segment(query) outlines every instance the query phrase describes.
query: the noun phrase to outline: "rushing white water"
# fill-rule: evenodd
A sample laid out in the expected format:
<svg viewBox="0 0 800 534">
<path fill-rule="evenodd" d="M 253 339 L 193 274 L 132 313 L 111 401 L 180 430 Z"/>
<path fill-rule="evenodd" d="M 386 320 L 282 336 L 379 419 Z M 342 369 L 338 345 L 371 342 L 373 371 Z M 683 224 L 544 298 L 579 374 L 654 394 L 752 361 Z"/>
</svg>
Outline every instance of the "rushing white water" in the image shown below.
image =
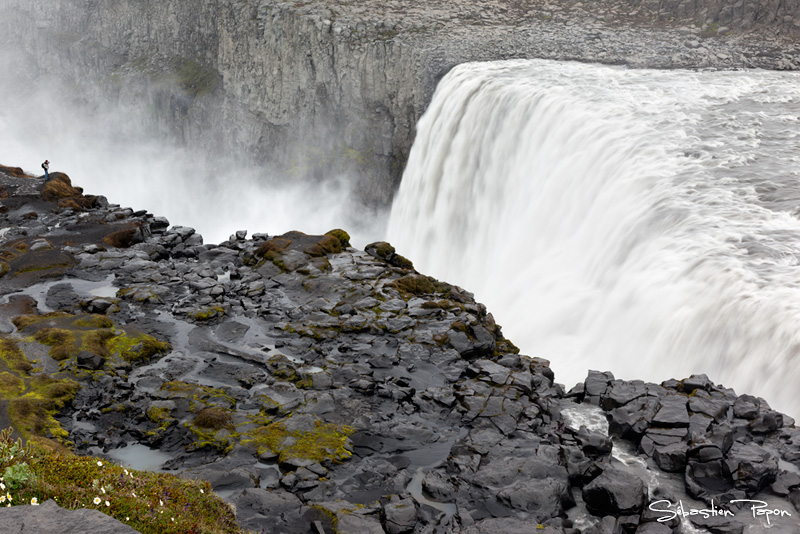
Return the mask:
<svg viewBox="0 0 800 534">
<path fill-rule="evenodd" d="M 422 271 L 469 288 L 494 314 L 504 331 L 525 353 L 550 359 L 558 380 L 569 385 L 584 379 L 588 368 L 613 371 L 618 377 L 657 381 L 701 372 L 738 391 L 761 395 L 777 408 L 800 416 L 800 402 L 795 389 L 800 379 L 800 222 L 794 212 L 800 208 L 800 74 L 753 71 L 725 72 L 649 71 L 542 61 L 516 61 L 460 65 L 443 78 L 419 129 L 390 218 L 387 238 Z"/>
</svg>

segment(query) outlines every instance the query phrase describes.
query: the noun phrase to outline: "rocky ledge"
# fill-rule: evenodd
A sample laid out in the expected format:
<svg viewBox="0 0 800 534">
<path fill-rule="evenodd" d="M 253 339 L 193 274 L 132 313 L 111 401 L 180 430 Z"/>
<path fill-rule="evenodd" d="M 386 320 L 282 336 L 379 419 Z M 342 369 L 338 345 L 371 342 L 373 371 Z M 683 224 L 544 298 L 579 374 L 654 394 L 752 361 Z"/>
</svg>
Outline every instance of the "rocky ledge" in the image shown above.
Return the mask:
<svg viewBox="0 0 800 534">
<path fill-rule="evenodd" d="M 609 373 L 590 371 L 585 382 L 568 391 L 556 382 L 546 360 L 520 355 L 487 311 L 468 291 L 422 275 L 387 243 L 374 243 L 361 252 L 349 246 L 347 233 L 337 229 L 321 237 L 294 232 L 279 236 L 238 232 L 219 245 L 208 245 L 190 228 L 170 225 L 164 218 L 108 203 L 104 197 L 84 195 L 64 174 L 53 173 L 49 183 L 7 166 L 0 170 L 0 304 L 2 421 L 29 437 L 36 435 L 66 444 L 79 453 L 127 459 L 126 451 L 146 450 L 145 459 L 163 458 L 163 468 L 206 481 L 236 508 L 239 525 L 257 532 L 423 533 L 444 532 L 657 533 L 680 532 L 682 522 L 717 533 L 761 532 L 768 518 L 775 532 L 800 532 L 800 432 L 788 416 L 772 411 L 765 400 L 738 394 L 699 375 L 658 384 L 617 380 Z M 60 390 L 60 403 L 26 411 L 17 408 L 33 382 L 44 375 L 78 385 Z M 1 507 L 0 522 L 19 520 L 19 512 Z M 728 513 L 689 513 L 713 507 Z"/>
</svg>

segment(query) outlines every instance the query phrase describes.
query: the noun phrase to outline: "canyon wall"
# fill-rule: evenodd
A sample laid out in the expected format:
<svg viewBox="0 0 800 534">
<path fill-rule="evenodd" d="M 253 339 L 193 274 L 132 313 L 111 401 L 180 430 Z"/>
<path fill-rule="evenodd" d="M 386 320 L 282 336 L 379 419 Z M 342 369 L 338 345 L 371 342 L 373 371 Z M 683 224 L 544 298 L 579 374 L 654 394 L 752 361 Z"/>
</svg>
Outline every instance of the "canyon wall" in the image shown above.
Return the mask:
<svg viewBox="0 0 800 534">
<path fill-rule="evenodd" d="M 717 1 L 643 4 L 618 1 L 593 2 L 590 7 L 563 1 L 529 4 L 506 0 L 463 3 L 436 1 L 420 6 L 404 0 L 327 4 L 321 1 L 282 3 L 271 0 L 0 0 L 0 37 L 42 71 L 72 80 L 88 98 L 112 97 L 154 111 L 155 122 L 179 140 L 226 154 L 241 154 L 258 164 L 278 165 L 287 176 L 324 177 L 333 171 L 358 175 L 360 194 L 370 205 L 389 203 L 415 134 L 415 123 L 428 103 L 438 81 L 452 66 L 467 61 L 532 57 L 623 64 L 639 67 L 736 67 L 797 68 L 796 42 L 778 36 L 796 31 L 797 2 L 761 2 L 747 8 Z M 769 38 L 738 31 L 751 28 L 769 29 Z"/>
</svg>

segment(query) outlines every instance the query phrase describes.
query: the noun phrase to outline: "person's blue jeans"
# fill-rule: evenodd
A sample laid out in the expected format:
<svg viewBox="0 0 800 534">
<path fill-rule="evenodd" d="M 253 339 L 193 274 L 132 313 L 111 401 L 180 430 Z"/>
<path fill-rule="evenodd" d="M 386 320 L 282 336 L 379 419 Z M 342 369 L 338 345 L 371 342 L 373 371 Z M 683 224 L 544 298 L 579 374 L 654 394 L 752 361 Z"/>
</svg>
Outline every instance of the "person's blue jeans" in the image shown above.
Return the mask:
<svg viewBox="0 0 800 534">
<path fill-rule="evenodd" d="M 44 169 L 45 171 L 45 178 L 47 182 L 49 179 L 49 174 L 48 169 Z"/>
</svg>

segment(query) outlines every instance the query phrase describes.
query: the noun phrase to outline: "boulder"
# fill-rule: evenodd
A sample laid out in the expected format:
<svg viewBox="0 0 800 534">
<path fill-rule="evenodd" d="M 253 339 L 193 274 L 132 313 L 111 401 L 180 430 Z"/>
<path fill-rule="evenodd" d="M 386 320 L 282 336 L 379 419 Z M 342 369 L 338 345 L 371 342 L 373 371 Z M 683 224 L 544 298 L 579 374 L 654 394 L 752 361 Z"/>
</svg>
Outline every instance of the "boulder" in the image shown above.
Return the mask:
<svg viewBox="0 0 800 534">
<path fill-rule="evenodd" d="M 61 508 L 53 500 L 49 500 L 37 506 L 30 505 L 7 507 L 0 507 L 0 530 L 7 534 L 83 534 L 91 532 L 107 534 L 139 534 L 136 530 L 101 512 L 89 509 L 69 510 Z"/>
<path fill-rule="evenodd" d="M 640 513 L 644 506 L 647 494 L 646 487 L 641 479 L 613 466 L 605 467 L 602 473 L 583 488 L 583 498 L 587 507 L 592 513 L 622 515 Z"/>
</svg>

